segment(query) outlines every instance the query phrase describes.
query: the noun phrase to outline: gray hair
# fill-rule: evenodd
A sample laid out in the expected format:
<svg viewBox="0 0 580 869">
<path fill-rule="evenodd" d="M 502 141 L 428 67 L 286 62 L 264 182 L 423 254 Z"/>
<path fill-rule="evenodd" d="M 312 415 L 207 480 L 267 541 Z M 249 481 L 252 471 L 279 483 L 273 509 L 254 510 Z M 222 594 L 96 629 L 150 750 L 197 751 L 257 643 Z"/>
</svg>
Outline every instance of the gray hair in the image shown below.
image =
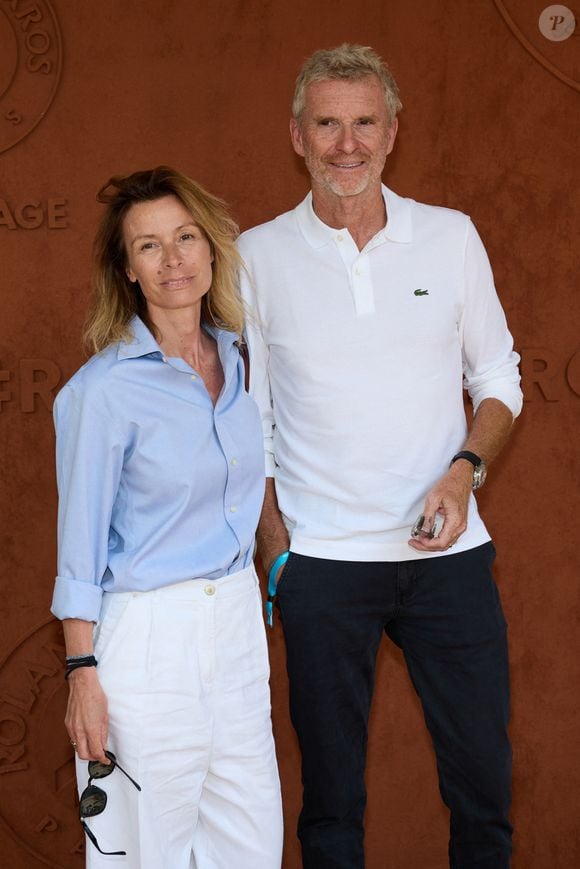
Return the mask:
<svg viewBox="0 0 580 869">
<path fill-rule="evenodd" d="M 371 47 L 345 43 L 335 48 L 317 51 L 305 61 L 297 77 L 292 107 L 293 116 L 299 122 L 305 107 L 305 93 L 308 86 L 315 82 L 327 80 L 359 80 L 369 76 L 376 76 L 383 88 L 386 106 L 391 124 L 402 107 L 396 82 L 387 65 Z"/>
</svg>

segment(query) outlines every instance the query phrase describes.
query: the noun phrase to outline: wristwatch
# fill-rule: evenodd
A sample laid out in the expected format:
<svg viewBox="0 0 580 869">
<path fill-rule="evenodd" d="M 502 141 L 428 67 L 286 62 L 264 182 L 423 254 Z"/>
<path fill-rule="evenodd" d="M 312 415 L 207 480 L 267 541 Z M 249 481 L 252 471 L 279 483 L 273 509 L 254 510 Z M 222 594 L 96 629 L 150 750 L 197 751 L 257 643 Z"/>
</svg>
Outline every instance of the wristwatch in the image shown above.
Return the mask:
<svg viewBox="0 0 580 869">
<path fill-rule="evenodd" d="M 470 462 L 473 466 L 473 470 L 472 489 L 476 490 L 482 487 L 485 482 L 487 475 L 487 466 L 484 460 L 482 459 L 474 453 L 466 450 L 463 450 L 454 455 L 451 461 L 451 465 L 459 459 L 464 459 Z"/>
</svg>

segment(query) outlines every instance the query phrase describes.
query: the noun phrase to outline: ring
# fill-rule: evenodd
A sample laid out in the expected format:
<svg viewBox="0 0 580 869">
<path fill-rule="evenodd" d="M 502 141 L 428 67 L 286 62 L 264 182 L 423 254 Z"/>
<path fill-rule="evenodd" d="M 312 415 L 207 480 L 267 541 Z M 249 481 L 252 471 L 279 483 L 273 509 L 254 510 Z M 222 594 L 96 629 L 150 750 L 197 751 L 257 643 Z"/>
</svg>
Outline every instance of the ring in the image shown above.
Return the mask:
<svg viewBox="0 0 580 869">
<path fill-rule="evenodd" d="M 71 745 L 76 751 L 77 747 L 77 742 L 71 739 L 70 742 Z"/>
</svg>

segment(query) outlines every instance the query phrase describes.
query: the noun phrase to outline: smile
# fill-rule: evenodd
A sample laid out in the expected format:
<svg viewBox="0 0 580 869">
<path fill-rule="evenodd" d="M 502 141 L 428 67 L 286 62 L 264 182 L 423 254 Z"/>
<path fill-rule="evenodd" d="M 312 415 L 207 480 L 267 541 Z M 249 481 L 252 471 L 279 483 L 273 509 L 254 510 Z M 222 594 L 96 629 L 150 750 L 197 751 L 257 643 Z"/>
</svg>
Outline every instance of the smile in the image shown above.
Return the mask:
<svg viewBox="0 0 580 869">
<path fill-rule="evenodd" d="M 360 167 L 365 165 L 364 161 L 359 161 L 355 163 L 339 163 L 331 161 L 330 164 L 335 168 L 341 170 L 348 170 L 360 168 Z"/>
<path fill-rule="evenodd" d="M 166 289 L 175 290 L 185 288 L 189 285 L 192 280 L 192 277 L 183 277 L 179 278 L 164 280 L 161 285 Z"/>
</svg>

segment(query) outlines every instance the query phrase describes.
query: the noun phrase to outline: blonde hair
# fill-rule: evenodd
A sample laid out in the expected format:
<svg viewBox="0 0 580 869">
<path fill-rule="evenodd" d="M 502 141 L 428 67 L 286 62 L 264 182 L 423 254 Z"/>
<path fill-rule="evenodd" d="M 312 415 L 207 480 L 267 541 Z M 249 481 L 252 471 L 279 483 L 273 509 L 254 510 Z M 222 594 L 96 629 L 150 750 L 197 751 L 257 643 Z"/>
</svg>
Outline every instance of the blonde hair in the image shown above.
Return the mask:
<svg viewBox="0 0 580 869">
<path fill-rule="evenodd" d="M 292 107 L 293 117 L 300 122 L 305 105 L 306 88 L 314 82 L 329 80 L 359 80 L 369 76 L 376 76 L 382 86 L 391 124 L 402 107 L 396 82 L 387 65 L 371 47 L 344 43 L 335 48 L 317 51 L 305 61 L 297 77 Z"/>
<path fill-rule="evenodd" d="M 138 283 L 131 283 L 126 273 L 127 260 L 123 237 L 123 221 L 130 208 L 137 203 L 156 200 L 172 194 L 179 200 L 208 239 L 213 257 L 211 287 L 202 300 L 201 318 L 203 322 L 241 335 L 243 328 L 243 308 L 238 287 L 238 272 L 242 262 L 234 242 L 239 232 L 237 225 L 229 215 L 224 202 L 208 192 L 185 175 L 167 166 L 159 166 L 150 170 L 139 171 L 127 176 L 114 176 L 98 191 L 97 200 L 107 206 L 96 235 L 94 246 L 93 298 L 84 333 L 85 344 L 91 352 L 99 352 L 112 343 L 131 338 L 130 321 L 137 314 L 154 335 L 159 336 L 148 314 L 147 305 Z"/>
</svg>

